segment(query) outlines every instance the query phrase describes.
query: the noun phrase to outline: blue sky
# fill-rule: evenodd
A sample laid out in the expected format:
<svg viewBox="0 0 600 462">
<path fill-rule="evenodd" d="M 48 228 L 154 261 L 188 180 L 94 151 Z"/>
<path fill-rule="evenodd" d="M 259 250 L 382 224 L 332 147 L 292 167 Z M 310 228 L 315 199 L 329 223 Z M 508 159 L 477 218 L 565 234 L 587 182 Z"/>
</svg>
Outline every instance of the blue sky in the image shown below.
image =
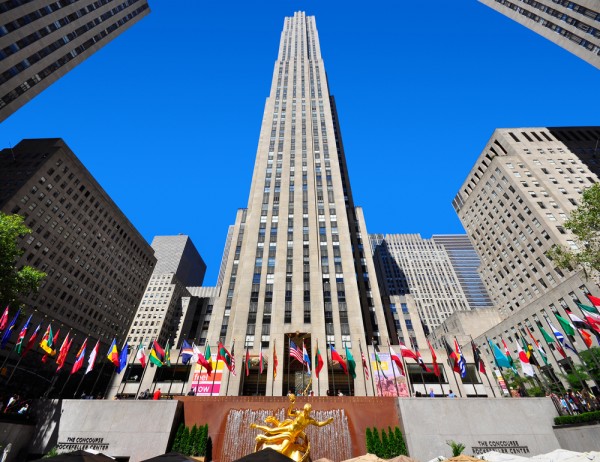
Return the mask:
<svg viewBox="0 0 600 462">
<path fill-rule="evenodd" d="M 275 0 L 212 2 L 193 0 L 150 0 L 150 14 L 0 124 L 0 148 L 9 147 L 24 138 L 62 137 L 149 242 L 156 235 L 189 234 L 208 265 L 205 285 L 215 284 L 228 226 L 234 222 L 236 210 L 246 206 L 265 99 L 268 95 L 284 17 L 300 9 L 316 17 L 331 92 L 336 98 L 355 203 L 364 209 L 369 232 L 437 234 L 465 232 L 450 204 L 495 127 L 597 125 L 600 96 L 598 89 L 599 70 L 474 0 L 389 1 Z"/>
</svg>

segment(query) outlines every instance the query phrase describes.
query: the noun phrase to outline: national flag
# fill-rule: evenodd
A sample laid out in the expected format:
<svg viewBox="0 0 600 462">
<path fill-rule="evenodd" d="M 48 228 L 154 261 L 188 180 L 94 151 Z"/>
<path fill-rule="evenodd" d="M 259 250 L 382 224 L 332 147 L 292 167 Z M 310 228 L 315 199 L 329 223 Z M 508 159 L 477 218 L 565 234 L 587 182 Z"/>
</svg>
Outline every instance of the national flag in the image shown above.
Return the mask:
<svg viewBox="0 0 600 462">
<path fill-rule="evenodd" d="M 466 360 L 463 354 L 460 346 L 455 337 L 454 342 L 455 346 L 455 350 L 458 358 L 458 365 L 460 370 L 461 378 L 465 378 L 467 374 L 466 361 Z"/>
<path fill-rule="evenodd" d="M 182 361 L 183 364 L 186 365 L 189 363 L 192 358 L 194 354 L 192 347 L 186 340 L 183 340 L 180 354 Z"/>
<path fill-rule="evenodd" d="M 171 366 L 171 345 L 169 345 L 170 341 L 171 340 L 167 340 L 167 344 L 165 346 L 165 362 L 164 360 L 165 366 Z"/>
<path fill-rule="evenodd" d="M 27 332 L 28 327 L 32 317 L 32 315 L 30 315 L 20 332 L 15 347 L 17 353 L 20 354 L 22 350 L 23 346 L 23 342 Z"/>
<path fill-rule="evenodd" d="M 94 367 L 99 348 L 99 341 L 97 341 L 97 342 L 89 356 L 88 361 L 88 365 L 87 367 L 84 375 L 92 371 Z"/>
<path fill-rule="evenodd" d="M 530 327 L 526 327 L 528 334 L 532 340 L 544 362 L 547 366 L 548 362 L 547 355 L 541 344 L 533 335 L 529 328 Z"/>
<path fill-rule="evenodd" d="M 562 327 L 565 333 L 572 336 L 576 334 L 575 333 L 574 326 L 566 319 L 555 313 L 555 315 L 559 323 Z"/>
<path fill-rule="evenodd" d="M 580 329 L 590 329 L 590 327 L 587 322 L 583 320 L 577 316 L 570 310 L 567 308 L 565 311 L 572 324 L 576 327 Z"/>
<path fill-rule="evenodd" d="M 211 375 L 212 369 L 212 361 L 206 359 L 206 355 L 202 353 L 199 347 L 192 342 L 193 357 L 192 355 L 191 361 L 199 364 L 206 369 L 209 376 Z M 205 348 L 209 348 L 208 344 Z"/>
<path fill-rule="evenodd" d="M 211 374 L 213 369 L 212 362 L 211 349 L 209 344 L 207 343 L 205 346 L 204 360 L 205 361 L 201 363 L 207 370 L 207 371 L 209 378 Z"/>
<path fill-rule="evenodd" d="M 6 327 L 8 323 L 9 310 L 9 306 L 7 305 L 0 319 L 0 331 L 3 331 Z"/>
<path fill-rule="evenodd" d="M 447 354 L 449 361 L 454 372 L 456 372 L 460 373 L 461 371 L 460 366 L 458 362 L 458 357 L 456 353 L 449 344 L 445 338 L 444 339 L 444 344 Z"/>
<path fill-rule="evenodd" d="M 518 342 L 516 342 L 518 355 L 522 370 L 525 375 L 532 377 L 535 375 L 533 367 L 530 362 L 525 351 L 521 347 Z"/>
<path fill-rule="evenodd" d="M 18 318 L 20 314 L 21 309 L 18 309 L 18 310 L 14 317 L 4 332 L 2 339 L 0 342 L 0 349 L 4 349 L 11 335 Z"/>
<path fill-rule="evenodd" d="M 264 367 L 263 356 L 262 349 L 260 350 L 259 361 L 259 372 L 261 375 L 264 371 Z"/>
<path fill-rule="evenodd" d="M 427 343 L 431 353 L 433 366 L 433 370 L 436 377 L 440 377 L 441 373 L 439 366 L 437 362 L 437 357 L 433 348 L 429 341 L 427 339 Z"/>
<path fill-rule="evenodd" d="M 406 357 L 411 358 L 418 362 L 418 358 L 417 354 L 407 347 L 401 342 L 399 342 L 399 345 L 400 353 L 405 359 Z"/>
<path fill-rule="evenodd" d="M 498 367 L 511 368 L 511 364 L 508 359 L 505 355 L 495 343 L 488 339 L 488 342 L 492 351 L 495 361 Z"/>
<path fill-rule="evenodd" d="M 304 363 L 303 359 L 303 355 L 302 353 L 296 344 L 291 340 L 289 342 L 289 349 L 290 357 L 295 359 L 301 363 L 302 364 Z"/>
<path fill-rule="evenodd" d="M 392 349 L 391 345 L 389 345 L 390 356 L 391 360 L 395 363 L 398 368 L 401 375 L 404 376 L 406 375 L 404 369 L 402 361 L 400 356 Z M 381 363 L 377 354 L 376 352 L 376 355 L 378 363 Z"/>
<path fill-rule="evenodd" d="M 345 348 L 347 363 L 351 377 L 352 376 L 355 380 L 356 376 L 356 363 L 352 355 L 350 350 L 349 350 L 347 345 L 346 344 Z"/>
<path fill-rule="evenodd" d="M 330 345 L 330 350 L 332 361 L 337 361 L 344 371 L 345 374 L 348 375 L 348 370 L 347 366 L 345 362 L 339 354 L 338 354 L 333 345 Z"/>
<path fill-rule="evenodd" d="M 415 352 L 417 356 L 417 362 L 424 372 L 430 373 L 431 371 L 426 365 L 423 359 L 418 350 L 415 351 Z"/>
<path fill-rule="evenodd" d="M 158 344 L 156 340 L 153 340 L 151 350 L 148 358 L 149 362 L 159 367 L 163 367 L 164 361 L 163 363 L 165 353 L 163 348 Z"/>
<path fill-rule="evenodd" d="M 388 379 L 387 378 L 384 371 L 383 372 L 382 362 L 379 356 L 379 350 L 378 346 L 373 343 L 372 342 L 373 351 L 374 349 L 375 358 L 378 370 L 380 371 L 384 378 Z M 401 370 L 404 376 L 404 373 L 403 368 L 399 370 Z M 389 341 L 388 344 L 389 346 Z M 391 352 L 390 355 L 391 357 Z"/>
<path fill-rule="evenodd" d="M 68 332 L 62 343 L 56 360 L 57 368 L 57 373 L 63 367 L 69 350 L 71 346 L 72 340 Z"/>
<path fill-rule="evenodd" d="M 249 376 L 250 358 L 250 356 L 248 348 L 246 348 L 245 366 L 245 370 L 246 376 Z"/>
<path fill-rule="evenodd" d="M 590 294 L 586 294 L 591 303 L 595 306 L 593 307 L 600 307 L 600 298 L 593 296 Z"/>
<path fill-rule="evenodd" d="M 599 313 L 598 309 L 592 306 L 585 305 L 580 303 L 577 303 L 577 304 L 581 310 L 582 308 L 582 310 L 590 313 L 599 314 Z"/>
<path fill-rule="evenodd" d="M 573 346 L 571 346 L 562 333 L 555 328 L 547 318 L 547 321 L 551 329 L 559 344 L 564 347 L 569 349 L 574 352 L 577 353 Z"/>
<path fill-rule="evenodd" d="M 538 324 L 541 333 L 545 340 L 548 344 L 553 343 L 555 343 L 556 350 L 560 353 L 563 358 L 567 357 L 566 353 L 562 347 L 563 346 L 559 343 L 555 341 L 557 340 L 547 332 L 542 326 Z"/>
<path fill-rule="evenodd" d="M 82 344 L 79 351 L 78 351 L 76 355 L 76 359 L 72 367 L 71 374 L 71 375 L 74 374 L 80 370 L 83 364 L 85 357 L 85 353 L 88 339 L 86 338 Z"/>
<path fill-rule="evenodd" d="M 218 347 L 217 360 L 222 360 L 225 364 L 229 371 L 235 376 L 235 360 L 232 353 L 231 353 L 225 348 L 221 342 L 219 342 Z M 233 352 L 233 345 L 232 350 Z"/>
<path fill-rule="evenodd" d="M 140 343 L 136 354 L 136 360 L 138 360 L 144 369 L 146 366 L 146 361 L 145 348 L 143 344 L 144 343 Z M 185 344 L 185 339 L 184 342 Z"/>
<path fill-rule="evenodd" d="M 535 355 L 533 355 L 533 349 L 531 345 L 527 343 L 524 337 L 519 337 L 519 335 L 515 334 L 516 339 L 517 343 L 521 341 L 522 348 L 528 359 L 531 365 L 539 367 L 539 365 L 535 357 Z"/>
<path fill-rule="evenodd" d="M 579 332 L 585 344 L 588 348 L 591 348 L 593 343 L 592 340 L 591 335 L 586 332 L 586 331 L 582 329 L 578 329 Z"/>
<path fill-rule="evenodd" d="M 41 327 L 41 323 L 40 323 L 30 337 L 26 345 L 22 356 L 24 357 L 27 353 L 33 346 L 36 339 L 39 331 Z"/>
<path fill-rule="evenodd" d="M 361 357 L 363 368 L 364 373 L 366 380 L 369 380 L 369 369 L 367 361 L 363 352 L 361 350 Z"/>
<path fill-rule="evenodd" d="M 307 372 L 309 376 L 311 373 L 311 365 L 310 358 L 307 351 L 303 340 L 302 344 L 303 358 L 303 362 L 306 364 L 307 368 Z"/>
<path fill-rule="evenodd" d="M 49 357 L 54 357 L 57 352 L 56 348 L 52 348 L 57 345 L 60 332 L 60 328 L 55 334 L 52 338 L 52 330 L 50 325 L 49 327 L 51 340 L 48 341 L 48 346 L 40 342 L 40 346 L 46 353 L 41 360 L 44 363 L 46 363 Z M 50 344 L 51 341 L 51 346 Z"/>
<path fill-rule="evenodd" d="M 276 345 L 274 341 L 273 352 L 273 380 L 275 380 L 277 376 L 277 372 L 278 360 L 276 352 Z M 318 347 L 317 349 L 317 355 L 318 353 Z"/>
<path fill-rule="evenodd" d="M 505 356 L 506 356 L 511 368 L 513 368 L 513 370 L 516 370 L 514 364 L 514 362 L 510 353 L 510 351 L 506 343 L 502 337 L 501 340 L 504 348 L 504 352 Z"/>
<path fill-rule="evenodd" d="M 109 348 L 107 355 L 108 360 L 111 361 L 117 368 L 119 365 L 119 355 L 116 344 L 116 339 L 113 339 L 113 340 Z"/>
<path fill-rule="evenodd" d="M 48 354 L 52 351 L 53 341 L 53 334 L 51 326 L 51 324 L 49 324 L 43 336 L 39 345 L 41 349 L 47 353 Z"/>
<path fill-rule="evenodd" d="M 129 351 L 129 347 L 127 341 L 125 341 L 125 343 L 121 351 L 119 358 L 119 365 L 117 371 L 117 373 L 119 373 L 126 369 Z"/>
<path fill-rule="evenodd" d="M 324 362 L 317 344 L 317 347 L 315 357 L 315 374 L 317 378 L 319 378 L 319 374 L 322 369 L 324 365 Z"/>
<path fill-rule="evenodd" d="M 481 357 L 481 354 L 479 349 L 476 345 L 473 340 L 471 340 L 471 344 L 472 348 L 473 356 L 476 368 L 478 369 L 480 373 L 486 374 L 485 364 L 484 363 Z"/>
</svg>

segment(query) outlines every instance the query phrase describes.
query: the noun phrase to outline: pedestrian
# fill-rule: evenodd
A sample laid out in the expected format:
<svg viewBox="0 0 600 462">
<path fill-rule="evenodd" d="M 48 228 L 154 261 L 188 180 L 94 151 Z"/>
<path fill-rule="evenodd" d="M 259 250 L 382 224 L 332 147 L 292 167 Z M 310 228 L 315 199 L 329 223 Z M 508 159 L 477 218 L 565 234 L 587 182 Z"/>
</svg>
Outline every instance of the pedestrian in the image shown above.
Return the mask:
<svg viewBox="0 0 600 462">
<path fill-rule="evenodd" d="M 159 388 L 154 392 L 153 396 L 153 400 L 160 400 L 161 396 L 161 389 Z"/>
<path fill-rule="evenodd" d="M 28 404 L 24 404 L 18 411 L 18 414 L 22 415 L 26 413 L 27 413 L 29 407 Z"/>
<path fill-rule="evenodd" d="M 434 398 L 435 396 L 435 394 L 433 388 L 430 388 L 429 393 L 429 397 L 430 397 Z"/>
<path fill-rule="evenodd" d="M 187 392 L 187 396 L 195 396 L 195 393 L 193 389 L 190 389 L 188 393 Z"/>
<path fill-rule="evenodd" d="M 450 389 L 448 394 L 448 398 L 456 398 L 456 396 L 452 390 Z"/>
<path fill-rule="evenodd" d="M 12 407 L 16 406 L 20 398 L 18 394 L 14 394 L 16 395 L 11 396 L 4 410 L 4 413 L 7 413 L 12 411 Z"/>
</svg>

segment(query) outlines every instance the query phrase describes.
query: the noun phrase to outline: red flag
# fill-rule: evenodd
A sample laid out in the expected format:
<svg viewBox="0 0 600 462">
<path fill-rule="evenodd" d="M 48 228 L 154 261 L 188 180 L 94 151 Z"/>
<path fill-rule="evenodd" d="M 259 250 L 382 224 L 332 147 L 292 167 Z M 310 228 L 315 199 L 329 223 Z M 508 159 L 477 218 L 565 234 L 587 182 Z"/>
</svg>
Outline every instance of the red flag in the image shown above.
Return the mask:
<svg viewBox="0 0 600 462">
<path fill-rule="evenodd" d="M 428 345 L 431 353 L 433 366 L 434 370 L 434 374 L 438 377 L 440 377 L 441 372 L 440 371 L 439 366 L 437 362 L 437 357 L 433 348 L 429 341 L 427 340 Z"/>
<path fill-rule="evenodd" d="M 7 326 L 8 322 L 9 311 L 9 307 L 7 305 L 6 307 L 1 318 L 0 319 L 0 331 L 4 330 Z"/>
<path fill-rule="evenodd" d="M 319 378 L 319 374 L 322 369 L 324 365 L 324 362 L 318 347 L 318 342 L 315 357 L 315 373 L 317 378 Z"/>
<path fill-rule="evenodd" d="M 592 340 L 591 335 L 586 332 L 586 331 L 582 329 L 578 329 L 579 332 L 584 342 L 588 348 L 591 348 L 592 344 Z"/>
<path fill-rule="evenodd" d="M 364 372 L 366 380 L 369 380 L 369 369 L 367 361 L 363 352 L 361 350 L 361 356 L 363 367 Z"/>
<path fill-rule="evenodd" d="M 41 327 L 41 323 L 40 323 L 30 337 L 26 345 L 22 356 L 24 357 L 34 344 L 36 338 Z"/>
<path fill-rule="evenodd" d="M 249 351 L 250 350 L 246 349 L 245 367 L 246 376 L 249 376 L 249 370 L 250 358 Z"/>
<path fill-rule="evenodd" d="M 56 362 L 58 366 L 57 369 L 57 373 L 62 368 L 65 362 L 68 352 L 70 349 L 73 340 L 69 338 L 69 332 L 63 341 L 63 342 L 59 351 L 59 353 Z"/>
<path fill-rule="evenodd" d="M 73 365 L 72 369 L 71 374 L 78 372 L 81 368 L 83 364 L 85 357 L 86 348 L 88 339 L 86 338 L 80 348 L 76 356 L 76 359 Z"/>
<path fill-rule="evenodd" d="M 401 352 L 402 357 L 407 358 L 405 357 L 411 358 L 418 362 L 418 358 L 417 354 L 404 345 L 402 342 L 399 342 L 400 354 Z"/>
<path fill-rule="evenodd" d="M 459 359 L 457 354 L 456 353 L 448 343 L 446 339 L 444 337 L 444 345 L 449 359 L 452 364 L 453 371 L 456 372 L 461 372 L 459 364 Z"/>
<path fill-rule="evenodd" d="M 388 344 L 390 352 L 390 356 L 391 358 L 397 366 L 401 374 L 404 376 L 406 375 L 403 366 L 401 358 L 396 353 L 392 348 L 391 345 Z"/>
<path fill-rule="evenodd" d="M 592 294 L 587 294 L 587 296 L 591 303 L 596 307 L 600 307 L 600 298 L 590 295 Z"/>
<path fill-rule="evenodd" d="M 332 361 L 337 361 L 344 371 L 346 375 L 348 374 L 348 370 L 345 362 L 342 358 L 337 352 L 333 346 L 334 345 L 330 345 L 330 348 Z"/>
</svg>

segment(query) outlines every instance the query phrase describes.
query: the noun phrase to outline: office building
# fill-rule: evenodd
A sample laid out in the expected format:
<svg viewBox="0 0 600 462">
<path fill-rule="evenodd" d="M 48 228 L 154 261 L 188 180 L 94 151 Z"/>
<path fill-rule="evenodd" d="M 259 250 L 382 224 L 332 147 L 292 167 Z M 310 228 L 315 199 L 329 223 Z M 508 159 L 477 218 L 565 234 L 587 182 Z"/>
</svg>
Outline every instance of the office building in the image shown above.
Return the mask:
<svg viewBox="0 0 600 462">
<path fill-rule="evenodd" d="M 478 0 L 500 13 L 528 28 L 584 60 L 600 70 L 600 30 L 598 26 L 600 19 L 600 4 L 595 0 L 577 0 L 576 2 L 564 0 Z"/>
<path fill-rule="evenodd" d="M 150 12 L 147 0 L 30 0 L 28 1 L 8 1 L 0 2 L 0 122 L 1 122 L 49 86 Z"/>
<path fill-rule="evenodd" d="M 574 127 L 570 128 L 529 128 L 499 129 L 494 132 L 454 200 L 453 205 L 482 261 L 481 274 L 490 296 L 501 315 L 503 321 L 485 334 L 499 344 L 504 339 L 512 350 L 516 351 L 515 339 L 529 335 L 527 328 L 542 342 L 539 325 L 549 330 L 547 319 L 560 330 L 555 314 L 567 317 L 565 308 L 582 317 L 577 302 L 588 303 L 586 293 L 598 294 L 598 286 L 577 270 L 569 271 L 558 268 L 544 255 L 554 243 L 577 249 L 576 241 L 564 225 L 570 213 L 579 204 L 583 190 L 598 181 L 600 127 Z M 568 339 L 581 348 L 586 348 L 581 339 L 573 337 Z M 489 353 L 484 335 L 475 340 Z M 570 359 L 558 359 L 562 368 L 568 368 Z"/>
<path fill-rule="evenodd" d="M 123 342 L 156 261 L 153 250 L 66 144 L 60 139 L 22 140 L 16 147 L 0 151 L 0 210 L 4 213 L 22 215 L 32 233 L 21 238 L 20 245 L 25 251 L 16 266 L 30 265 L 47 273 L 37 294 L 23 298 L 26 314 L 35 311 L 30 330 L 43 320 L 44 328 L 52 321 L 54 332 L 61 326 L 63 336 L 70 328 L 75 336 L 73 349 L 89 336 L 89 343 L 99 339 L 102 351 L 106 351 L 113 338 Z"/>
<path fill-rule="evenodd" d="M 279 359 L 279 369 L 273 382 L 272 360 L 268 372 L 261 375 L 253 367 L 250 376 L 241 381 L 242 373 L 228 378 L 228 394 L 251 394 L 269 391 L 277 395 L 310 387 L 320 396 L 333 387 L 333 380 L 346 392 L 365 393 L 364 380 L 360 374 L 350 383 L 339 367 L 332 369 L 324 366 L 318 381 L 308 376 L 304 367 L 289 355 L 289 342 L 305 347 L 312 363 L 317 346 L 325 359 L 328 345 L 333 345 L 341 355 L 346 356 L 346 349 L 357 359 L 370 343 L 388 344 L 388 334 L 386 320 L 381 303 L 362 210 L 354 206 L 334 98 L 330 94 L 314 18 L 299 12 L 285 19 L 269 97 L 266 102 L 247 209 L 238 210 L 225 269 L 221 293 L 215 303 L 207 340 L 214 346 L 220 340 L 230 349 L 235 341 L 235 353 L 239 358 L 247 348 L 250 355 L 272 356 L 274 348 Z"/>
<path fill-rule="evenodd" d="M 427 334 L 452 313 L 471 309 L 448 252 L 444 246 L 431 239 L 424 239 L 418 234 L 371 234 L 370 238 L 377 270 L 377 275 L 381 291 L 388 296 L 411 294 L 414 299 L 420 319 L 413 321 L 420 321 Z"/>
</svg>

